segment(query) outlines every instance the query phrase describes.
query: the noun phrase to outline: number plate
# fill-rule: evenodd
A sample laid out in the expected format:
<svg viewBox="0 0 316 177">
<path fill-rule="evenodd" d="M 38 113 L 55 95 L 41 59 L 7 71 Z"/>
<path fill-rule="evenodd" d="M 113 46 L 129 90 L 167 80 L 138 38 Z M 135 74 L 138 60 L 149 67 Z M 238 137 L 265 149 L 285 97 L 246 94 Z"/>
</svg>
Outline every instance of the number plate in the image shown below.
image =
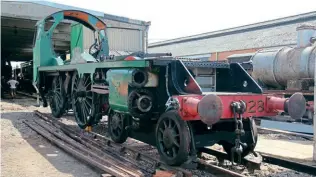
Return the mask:
<svg viewBox="0 0 316 177">
<path fill-rule="evenodd" d="M 250 113 L 263 112 L 264 110 L 264 101 L 260 100 L 251 100 L 247 102 L 247 112 Z"/>
</svg>

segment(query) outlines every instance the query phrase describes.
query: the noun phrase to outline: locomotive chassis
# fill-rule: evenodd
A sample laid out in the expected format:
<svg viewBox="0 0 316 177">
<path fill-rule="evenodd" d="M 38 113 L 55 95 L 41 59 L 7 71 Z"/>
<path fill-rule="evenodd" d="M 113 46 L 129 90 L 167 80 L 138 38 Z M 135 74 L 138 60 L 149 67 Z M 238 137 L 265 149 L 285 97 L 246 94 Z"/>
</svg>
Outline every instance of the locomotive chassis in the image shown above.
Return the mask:
<svg viewBox="0 0 316 177">
<path fill-rule="evenodd" d="M 81 11 L 67 10 L 55 13 L 38 22 L 38 33 L 35 40 L 33 73 L 34 77 L 34 84 L 38 89 L 43 101 L 44 106 L 50 105 L 53 116 L 59 118 L 68 110 L 72 109 L 79 127 L 85 129 L 98 124 L 104 115 L 108 115 L 108 130 L 113 141 L 121 143 L 125 142 L 128 137 L 133 137 L 156 146 L 162 159 L 172 166 L 194 161 L 196 154 L 200 148 L 218 143 L 222 145 L 227 153 L 231 155 L 232 160 L 245 156 L 254 150 L 257 140 L 256 126 L 252 117 L 272 116 L 277 114 L 277 110 L 283 110 L 287 112 L 293 117 L 299 117 L 305 112 L 305 98 L 300 94 L 295 94 L 289 99 L 279 98 L 269 94 L 263 94 L 262 89 L 238 63 L 229 64 L 225 63 L 211 62 L 183 61 L 172 58 L 170 54 L 148 54 L 140 52 L 125 56 L 113 57 L 109 56 L 109 49 L 105 31 L 106 25 L 103 21 L 92 15 Z M 52 32 L 59 22 L 64 19 L 74 20 L 88 26 L 99 34 L 99 44 L 93 44 L 90 49 L 95 48 L 95 52 L 84 53 L 76 51 L 76 55 L 70 61 L 63 61 L 52 52 L 50 40 Z M 205 67 L 215 70 L 215 92 L 203 92 L 195 80 L 190 67 Z M 48 31 L 44 31 L 44 24 L 47 19 L 54 19 L 55 23 Z"/>
</svg>

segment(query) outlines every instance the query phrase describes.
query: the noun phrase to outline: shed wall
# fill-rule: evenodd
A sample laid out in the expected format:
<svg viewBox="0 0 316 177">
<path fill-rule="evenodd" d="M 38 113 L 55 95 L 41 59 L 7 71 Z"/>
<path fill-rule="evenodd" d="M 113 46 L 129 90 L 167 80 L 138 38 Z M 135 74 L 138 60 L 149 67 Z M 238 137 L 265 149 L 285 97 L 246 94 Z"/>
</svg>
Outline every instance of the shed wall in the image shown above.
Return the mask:
<svg viewBox="0 0 316 177">
<path fill-rule="evenodd" d="M 112 53 L 118 51 L 129 51 L 127 52 L 143 51 L 147 49 L 147 31 L 150 24 L 141 21 L 129 19 L 128 18 L 113 16 L 99 12 L 94 12 L 98 17 L 103 19 L 107 25 L 108 29 L 107 33 L 109 40 L 110 50 L 113 50 Z M 68 9 L 70 8 L 63 5 L 58 5 L 54 3 L 28 2 L 14 1 L 5 1 L 1 3 L 1 14 L 2 16 L 28 20 L 32 20 L 33 26 L 29 27 L 35 31 L 35 27 L 34 22 L 42 19 L 48 15 L 64 9 Z M 90 32 L 90 30 L 84 27 L 83 30 L 83 48 L 88 49 L 94 41 L 93 33 Z M 75 7 L 71 7 L 71 9 L 83 10 Z M 69 38 L 65 41 L 69 43 L 72 40 Z M 70 38 L 76 38 L 73 34 Z M 67 25 L 66 28 L 71 29 Z M 70 29 L 68 33 L 70 35 Z"/>
<path fill-rule="evenodd" d="M 292 23 L 294 24 L 282 25 L 274 27 L 266 28 L 235 33 L 225 34 L 214 36 L 207 38 L 192 40 L 190 41 L 173 43 L 165 45 L 161 45 L 149 44 L 148 51 L 153 53 L 160 52 L 169 52 L 173 54 L 173 56 L 182 57 L 182 56 L 195 55 L 208 53 L 212 53 L 212 57 L 209 59 L 215 60 L 216 56 L 216 53 L 220 52 L 225 54 L 221 54 L 218 58 L 219 60 L 224 59 L 227 55 L 236 51 L 239 53 L 244 53 L 243 50 L 246 52 L 253 51 L 263 48 L 267 48 L 279 46 L 292 45 L 296 45 L 297 34 L 296 29 L 301 23 Z M 309 23 L 316 26 L 316 20 L 308 20 L 303 23 Z"/>
</svg>

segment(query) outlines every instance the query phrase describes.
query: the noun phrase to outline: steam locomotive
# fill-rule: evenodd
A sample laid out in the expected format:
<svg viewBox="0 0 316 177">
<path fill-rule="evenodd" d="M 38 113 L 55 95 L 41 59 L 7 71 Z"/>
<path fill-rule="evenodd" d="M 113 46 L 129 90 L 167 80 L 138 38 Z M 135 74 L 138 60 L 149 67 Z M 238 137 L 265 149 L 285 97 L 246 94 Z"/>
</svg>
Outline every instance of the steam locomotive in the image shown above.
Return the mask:
<svg viewBox="0 0 316 177">
<path fill-rule="evenodd" d="M 53 117 L 59 118 L 68 110 L 72 109 L 77 123 L 80 128 L 89 130 L 93 126 L 98 124 L 104 115 L 108 116 L 108 129 L 112 140 L 118 143 L 124 143 L 129 136 L 156 146 L 162 159 L 170 165 L 178 165 L 195 162 L 196 156 L 200 148 L 218 143 L 222 145 L 233 161 L 245 156 L 253 151 L 258 140 L 257 130 L 253 118 L 276 115 L 278 110 L 284 111 L 294 118 L 300 117 L 305 113 L 306 101 L 302 93 L 296 93 L 287 99 L 278 97 L 272 94 L 266 94 L 258 84 L 245 70 L 240 64 L 234 63 L 182 61 L 174 58 L 169 53 L 160 53 L 150 54 L 142 52 L 138 52 L 123 56 L 110 56 L 105 22 L 94 15 L 82 11 L 72 10 L 63 10 L 50 15 L 37 23 L 37 34 L 33 51 L 33 81 L 43 102 L 43 106 L 50 106 Z M 51 36 L 56 26 L 64 19 L 75 21 L 84 25 L 98 34 L 96 42 L 91 46 L 87 54 L 80 48 L 73 48 L 71 60 L 64 60 L 56 55 L 52 49 Z M 195 78 L 200 78 L 206 74 L 212 78 L 212 87 L 208 92 L 204 92 Z M 48 19 L 55 22 L 47 31 L 43 28 Z M 198 72 L 193 70 L 197 67 L 201 68 Z M 192 76 L 192 70 L 195 76 Z"/>
</svg>

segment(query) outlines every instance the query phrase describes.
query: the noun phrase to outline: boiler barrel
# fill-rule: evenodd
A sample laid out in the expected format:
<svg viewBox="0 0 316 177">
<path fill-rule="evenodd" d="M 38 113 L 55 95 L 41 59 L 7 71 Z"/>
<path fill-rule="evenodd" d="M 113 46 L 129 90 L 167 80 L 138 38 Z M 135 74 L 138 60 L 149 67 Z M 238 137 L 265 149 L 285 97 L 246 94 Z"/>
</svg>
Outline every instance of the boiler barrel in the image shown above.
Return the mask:
<svg viewBox="0 0 316 177">
<path fill-rule="evenodd" d="M 314 78 L 315 70 L 316 48 L 316 44 L 308 47 L 302 48 L 298 48 L 284 47 L 275 49 L 265 50 L 260 51 L 255 54 L 252 59 L 253 63 L 253 72 L 252 74 L 255 79 L 268 86 L 279 87 L 286 87 L 288 80 L 295 80 L 305 78 Z"/>
</svg>

